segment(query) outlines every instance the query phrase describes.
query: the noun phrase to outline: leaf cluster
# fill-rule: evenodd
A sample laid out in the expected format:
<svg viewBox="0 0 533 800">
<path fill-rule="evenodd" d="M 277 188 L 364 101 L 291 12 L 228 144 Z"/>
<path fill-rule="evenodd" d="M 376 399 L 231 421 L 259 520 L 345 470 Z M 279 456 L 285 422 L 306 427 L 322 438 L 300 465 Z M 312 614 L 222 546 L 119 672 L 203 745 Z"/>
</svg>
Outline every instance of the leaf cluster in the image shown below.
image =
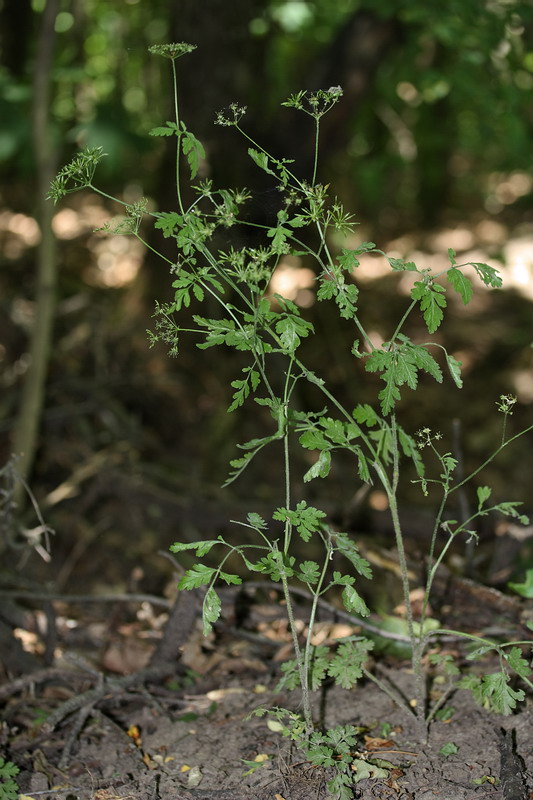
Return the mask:
<svg viewBox="0 0 533 800">
<path fill-rule="evenodd" d="M 19 768 L 11 761 L 7 761 L 0 756 L 0 800 L 14 800 L 18 797 L 19 789 L 17 782 L 14 779 L 16 775 L 20 772 Z"/>
</svg>

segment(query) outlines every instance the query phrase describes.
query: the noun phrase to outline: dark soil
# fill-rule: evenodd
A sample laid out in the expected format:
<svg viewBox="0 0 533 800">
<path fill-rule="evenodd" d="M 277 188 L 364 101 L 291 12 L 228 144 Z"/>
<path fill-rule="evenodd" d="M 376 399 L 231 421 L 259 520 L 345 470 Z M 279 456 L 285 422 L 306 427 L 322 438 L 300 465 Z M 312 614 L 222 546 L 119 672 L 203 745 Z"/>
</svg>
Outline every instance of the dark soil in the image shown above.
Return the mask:
<svg viewBox="0 0 533 800">
<path fill-rule="evenodd" d="M 263 610 L 280 639 L 269 649 L 247 632 L 219 631 L 216 639 L 204 641 L 199 630 L 193 632 L 183 651 L 183 660 L 204 675 L 193 680 L 181 664 L 170 679 L 119 688 L 107 672 L 109 691 L 90 697 L 73 713 L 64 717 L 51 732 L 40 725 L 44 716 L 84 692 L 98 687 L 99 677 L 67 636 L 52 668 L 22 678 L 18 685 L 8 679 L 0 690 L 0 698 L 5 704 L 0 736 L 0 752 L 22 768 L 17 778 L 22 794 L 46 800 L 59 797 L 68 800 L 254 800 L 326 800 L 328 773 L 310 766 L 290 743 L 269 729 L 266 717 L 247 717 L 257 706 L 298 708 L 298 693 L 275 692 L 280 660 L 287 657 L 282 625 L 274 620 L 281 610 L 265 605 Z M 350 692 L 332 686 L 315 698 L 315 717 L 326 727 L 349 723 L 361 727 L 361 737 L 353 758 L 384 758 L 394 765 L 386 779 L 361 781 L 353 785 L 353 798 L 392 798 L 396 800 L 472 800 L 485 797 L 494 800 L 529 800 L 533 795 L 533 710 L 525 706 L 512 717 L 496 717 L 476 705 L 467 691 L 459 690 L 446 703 L 452 717 L 432 724 L 427 744 L 420 741 L 410 713 L 401 710 L 373 683 L 363 683 Z M 126 622 L 121 643 L 130 651 L 127 657 L 115 632 L 113 641 L 103 639 L 102 628 L 92 624 L 93 662 L 123 666 L 136 660 L 140 670 L 153 646 L 146 643 L 147 631 Z M 389 661 L 385 676 L 409 700 L 412 678 L 399 662 Z M 265 764 L 249 775 L 244 774 L 259 755 Z M 443 755 L 440 748 L 452 742 L 452 755 Z M 90 631 L 85 632 L 85 652 Z"/>
</svg>

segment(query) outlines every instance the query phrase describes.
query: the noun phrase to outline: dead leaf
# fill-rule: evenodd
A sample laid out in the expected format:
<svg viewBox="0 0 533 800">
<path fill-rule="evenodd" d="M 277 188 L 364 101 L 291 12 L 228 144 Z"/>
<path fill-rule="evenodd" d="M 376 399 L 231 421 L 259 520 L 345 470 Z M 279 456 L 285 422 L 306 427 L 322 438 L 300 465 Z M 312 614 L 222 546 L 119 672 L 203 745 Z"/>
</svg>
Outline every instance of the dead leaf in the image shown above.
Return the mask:
<svg viewBox="0 0 533 800">
<path fill-rule="evenodd" d="M 200 770 L 199 766 L 193 766 L 189 771 L 187 784 L 189 788 L 193 788 L 197 787 L 200 783 L 203 777 Z"/>
<path fill-rule="evenodd" d="M 365 734 L 364 739 L 367 750 L 386 749 L 397 746 L 392 740 L 376 737 L 372 737 Z"/>
<path fill-rule="evenodd" d="M 214 701 L 219 701 L 231 695 L 244 694 L 248 692 L 248 690 L 243 688 L 235 687 L 230 688 L 212 690 L 207 692 L 206 696 L 209 700 Z"/>
<path fill-rule="evenodd" d="M 111 643 L 104 654 L 102 660 L 102 664 L 103 668 L 109 671 L 125 675 L 134 673 L 141 670 L 147 666 L 154 648 L 138 640 L 129 638 L 117 641 Z"/>
</svg>

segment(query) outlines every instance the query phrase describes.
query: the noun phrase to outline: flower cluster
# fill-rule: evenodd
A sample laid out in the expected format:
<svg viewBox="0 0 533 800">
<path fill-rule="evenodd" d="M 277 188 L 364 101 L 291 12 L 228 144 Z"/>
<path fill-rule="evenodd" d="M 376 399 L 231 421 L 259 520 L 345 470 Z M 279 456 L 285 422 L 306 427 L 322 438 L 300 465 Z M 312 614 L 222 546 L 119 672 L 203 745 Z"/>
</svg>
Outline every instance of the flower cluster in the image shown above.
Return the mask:
<svg viewBox="0 0 533 800">
<path fill-rule="evenodd" d="M 512 415 L 514 406 L 517 401 L 517 397 L 510 395 L 504 395 L 502 394 L 496 404 L 499 411 L 507 415 Z"/>
<path fill-rule="evenodd" d="M 301 91 L 290 96 L 282 105 L 303 111 L 318 120 L 334 105 L 339 101 L 343 94 L 343 92 L 340 86 L 333 86 L 326 90 L 320 90 L 313 92 Z"/>
<path fill-rule="evenodd" d="M 172 43 L 168 44 L 154 45 L 148 48 L 148 51 L 153 54 L 159 55 L 174 61 L 176 59 L 191 52 L 196 49 L 196 45 L 183 42 L 179 43 Z"/>
<path fill-rule="evenodd" d="M 87 147 L 82 151 L 68 164 L 63 167 L 51 183 L 47 198 L 56 202 L 69 193 L 91 186 L 96 167 L 105 154 L 102 147 Z"/>
<path fill-rule="evenodd" d="M 223 126 L 237 126 L 244 115 L 246 111 L 246 106 L 240 106 L 236 103 L 231 103 L 227 109 L 224 109 L 217 112 L 215 120 L 215 124 Z"/>
<path fill-rule="evenodd" d="M 416 432 L 417 442 L 418 448 L 422 449 L 430 444 L 434 441 L 439 441 L 442 437 L 442 433 L 438 432 L 433 432 L 429 427 L 425 427 Z"/>
</svg>

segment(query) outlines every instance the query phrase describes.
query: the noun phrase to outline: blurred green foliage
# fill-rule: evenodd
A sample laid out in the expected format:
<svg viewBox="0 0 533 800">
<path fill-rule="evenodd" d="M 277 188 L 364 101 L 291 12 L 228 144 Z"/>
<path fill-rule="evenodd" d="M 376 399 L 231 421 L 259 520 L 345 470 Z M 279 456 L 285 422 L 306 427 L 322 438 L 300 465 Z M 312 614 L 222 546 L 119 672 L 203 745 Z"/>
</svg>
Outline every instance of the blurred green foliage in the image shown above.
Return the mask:
<svg viewBox="0 0 533 800">
<path fill-rule="evenodd" d="M 87 0 L 83 3 L 62 3 L 56 21 L 56 49 L 52 113 L 57 143 L 63 142 L 64 158 L 77 146 L 101 144 L 110 157 L 106 161 L 107 177 L 118 188 L 136 176 L 138 160 L 158 148 L 146 133 L 166 115 L 171 92 L 156 60 L 150 58 L 146 48 L 155 43 L 182 39 L 199 44 L 195 63 L 209 108 L 200 107 L 194 83 L 189 86 L 188 126 L 195 131 L 195 117 L 212 120 L 219 107 L 234 99 L 255 108 L 255 126 L 268 138 L 282 138 L 281 126 L 298 152 L 300 131 L 292 130 L 290 113 L 280 111 L 279 103 L 298 88 L 314 88 L 326 78 L 343 86 L 348 96 L 343 117 L 336 122 L 343 134 L 327 145 L 325 170 L 334 174 L 339 193 L 366 217 L 384 223 L 392 213 L 399 223 L 430 224 L 434 209 L 453 208 L 467 211 L 484 206 L 493 213 L 502 209 L 486 200 L 491 174 L 529 171 L 532 165 L 531 147 L 533 70 L 533 8 L 527 0 L 447 0 L 437 5 L 418 0 L 236 0 L 232 5 L 234 24 L 228 25 L 228 12 L 219 0 L 205 0 L 200 9 L 190 0 L 170 5 L 162 0 Z M 29 22 L 20 32 L 19 61 L 8 41 L 15 4 L 6 0 L 0 6 L 3 35 L 0 54 L 0 168 L 5 178 L 28 177 L 32 169 L 29 120 L 35 36 L 45 0 L 24 0 Z M 385 35 L 389 36 L 372 67 L 365 65 L 365 54 L 372 46 L 372 37 Z M 361 79 L 367 83 L 363 92 L 349 92 Z M 144 191 L 157 192 L 156 184 Z"/>
</svg>

